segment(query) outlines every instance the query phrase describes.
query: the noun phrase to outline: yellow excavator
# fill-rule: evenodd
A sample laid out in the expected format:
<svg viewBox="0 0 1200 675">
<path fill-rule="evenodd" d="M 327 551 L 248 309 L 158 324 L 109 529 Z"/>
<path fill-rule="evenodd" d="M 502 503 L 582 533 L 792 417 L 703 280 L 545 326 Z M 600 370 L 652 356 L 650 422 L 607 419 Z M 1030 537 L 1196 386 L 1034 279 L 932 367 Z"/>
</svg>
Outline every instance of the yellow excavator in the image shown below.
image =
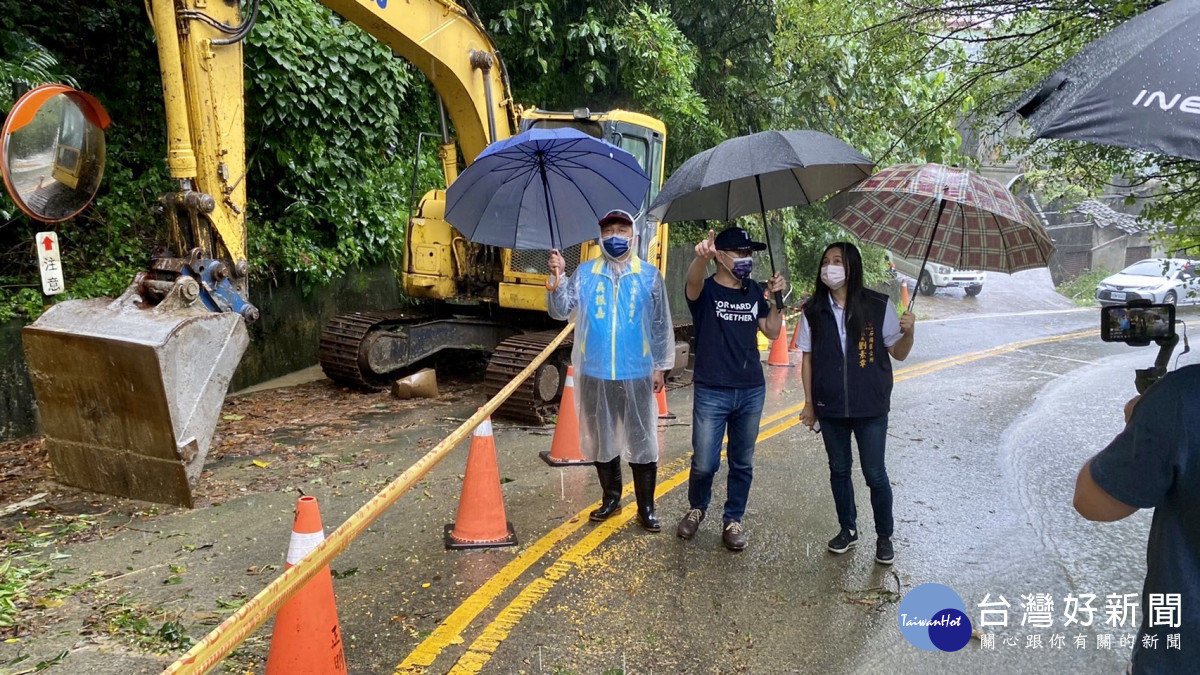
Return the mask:
<svg viewBox="0 0 1200 675">
<path fill-rule="evenodd" d="M 544 305 L 548 255 L 546 251 L 516 251 L 470 243 L 444 220 L 445 192 L 437 189 L 425 195 L 408 228 L 400 285 L 408 297 L 433 300 L 418 310 L 356 313 L 337 317 L 322 332 L 319 360 L 326 375 L 337 382 L 363 387 L 388 386 L 396 374 L 446 349 L 474 349 L 491 353 L 484 387 L 492 394 L 508 383 L 555 336 Z M 523 109 L 513 102 L 504 66 L 480 21 L 468 9 L 445 1 L 395 3 L 322 0 L 325 4 L 363 28 L 419 68 L 431 80 L 442 104 L 442 143 L 440 151 L 447 186 L 457 175 L 457 151 L 468 164 L 489 144 L 530 128 L 572 127 L 611 142 L 634 154 L 652 179 L 651 201 L 662 181 L 666 129 L 660 120 L 620 109 L 596 114 L 583 107 L 567 113 Z M 549 359 L 497 413 L 541 425 L 561 397 L 569 344 L 558 358 Z M 665 271 L 667 226 L 639 220 L 641 254 Z M 570 273 L 579 260 L 599 254 L 593 245 L 583 245 L 564 252 Z"/>
<path fill-rule="evenodd" d="M 258 16 L 258 0 L 146 0 L 161 67 L 168 137 L 167 167 L 178 188 L 160 198 L 171 247 L 153 250 L 149 263 L 120 298 L 58 302 L 24 331 L 23 342 L 46 443 L 55 471 L 64 482 L 104 493 L 190 506 L 230 380 L 249 340 L 246 325 L 259 317 L 249 298 L 245 213 L 246 199 L 242 44 Z M 321 334 L 320 363 L 333 380 L 367 387 L 386 384 L 396 373 L 449 348 L 491 351 L 486 386 L 497 391 L 547 343 L 553 324 L 543 311 L 548 252 L 502 249 L 470 243 L 444 220 L 445 190 L 425 194 L 409 223 L 400 283 L 407 296 L 428 300 L 417 310 L 358 313 L 336 317 Z M 320 0 L 422 70 L 439 95 L 441 110 L 441 159 L 447 186 L 456 178 L 460 162 L 468 164 L 490 143 L 531 127 L 573 127 L 629 150 L 652 178 L 648 205 L 661 185 L 666 131 L 660 120 L 627 111 L 592 112 L 583 107 L 567 113 L 523 109 L 512 100 L 504 66 L 474 11 L 447 0 Z M 45 148 L 59 110 L 59 127 L 83 124 L 92 137 L 108 120 L 97 102 L 81 92 L 54 90 L 17 103 L 5 128 L 4 149 L 32 147 L 24 157 L 4 157 L 6 185 L 18 205 L 33 217 L 50 222 L 61 219 L 38 207 L 46 184 L 9 179 L 10 168 L 46 165 L 46 174 L 63 171 Z M 511 400 L 508 413 L 541 423 L 560 397 L 567 352 L 548 362 Z M 668 226 L 639 218 L 640 255 L 665 271 Z M 57 212 L 74 214 L 94 196 L 95 189 L 58 184 Z M 570 268 L 599 253 L 589 242 L 564 252 Z M 85 161 L 103 163 L 103 140 Z"/>
</svg>

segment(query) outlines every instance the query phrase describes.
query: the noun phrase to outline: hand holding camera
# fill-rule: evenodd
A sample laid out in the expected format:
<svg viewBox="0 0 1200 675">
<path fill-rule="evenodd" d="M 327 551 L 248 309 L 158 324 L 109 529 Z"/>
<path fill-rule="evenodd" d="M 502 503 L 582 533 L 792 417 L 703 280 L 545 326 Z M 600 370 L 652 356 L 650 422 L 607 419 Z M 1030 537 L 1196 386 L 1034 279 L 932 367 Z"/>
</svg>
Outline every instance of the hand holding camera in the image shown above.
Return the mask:
<svg viewBox="0 0 1200 675">
<path fill-rule="evenodd" d="M 1135 386 L 1140 395 L 1166 374 L 1171 354 L 1180 340 L 1175 328 L 1175 306 L 1171 304 L 1152 304 L 1147 301 L 1133 301 L 1124 305 L 1106 306 L 1101 309 L 1101 340 L 1108 342 L 1123 342 L 1132 346 L 1145 346 L 1153 342 L 1160 346 L 1154 367 L 1135 370 Z M 1127 407 L 1127 418 L 1132 407 Z M 1185 353 L 1189 350 L 1185 341 Z"/>
</svg>

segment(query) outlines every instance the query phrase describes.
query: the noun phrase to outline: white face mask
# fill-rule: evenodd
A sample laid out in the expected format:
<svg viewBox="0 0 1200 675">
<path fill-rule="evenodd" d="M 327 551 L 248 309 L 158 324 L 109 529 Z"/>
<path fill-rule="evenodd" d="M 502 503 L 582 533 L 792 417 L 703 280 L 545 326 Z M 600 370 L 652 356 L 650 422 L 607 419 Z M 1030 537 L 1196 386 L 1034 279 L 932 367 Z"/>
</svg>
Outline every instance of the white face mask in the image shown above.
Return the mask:
<svg viewBox="0 0 1200 675">
<path fill-rule="evenodd" d="M 845 283 L 846 276 L 844 267 L 840 265 L 826 265 L 821 268 L 821 280 L 832 290 L 836 290 L 842 287 Z"/>
</svg>

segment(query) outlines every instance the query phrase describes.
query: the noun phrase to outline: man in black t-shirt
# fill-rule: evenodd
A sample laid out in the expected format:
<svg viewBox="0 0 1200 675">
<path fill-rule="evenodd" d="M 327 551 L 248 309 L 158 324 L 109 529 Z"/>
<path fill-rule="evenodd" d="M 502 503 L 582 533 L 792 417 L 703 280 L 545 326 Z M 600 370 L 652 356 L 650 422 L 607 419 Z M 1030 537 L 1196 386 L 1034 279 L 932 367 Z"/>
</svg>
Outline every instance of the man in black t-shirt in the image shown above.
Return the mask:
<svg viewBox="0 0 1200 675">
<path fill-rule="evenodd" d="M 770 340 L 778 337 L 782 323 L 781 308 L 771 306 L 767 296 L 784 289 L 785 281 L 777 271 L 764 288 L 750 278 L 753 265 L 752 252 L 765 249 L 766 245 L 752 240 L 746 230 L 732 226 L 714 237 L 713 231 L 695 247 L 696 256 L 688 270 L 686 296 L 693 319 L 695 342 L 695 361 L 692 434 L 693 451 L 688 492 L 690 508 L 678 525 L 677 535 L 686 540 L 693 538 L 709 506 L 713 479 L 720 465 L 722 438 L 728 436 L 727 456 L 729 467 L 726 501 L 723 516 L 723 544 L 732 551 L 745 549 L 746 537 L 741 522 L 746 508 L 753 472 L 753 453 L 765 397 L 765 383 L 757 345 L 757 331 L 762 331 Z M 716 273 L 705 279 L 709 261 L 716 261 Z"/>
<path fill-rule="evenodd" d="M 1200 493 L 1200 370 L 1200 365 L 1191 365 L 1171 372 L 1125 406 L 1126 427 L 1108 446 L 1084 465 L 1078 475 L 1074 496 L 1074 508 L 1087 520 L 1108 522 L 1124 519 L 1140 509 L 1155 509 L 1149 532 L 1146 573 L 1142 588 L 1141 625 L 1132 655 L 1132 675 L 1152 675 L 1194 672 L 1196 656 L 1181 645 L 1193 644 L 1200 631 Z"/>
</svg>

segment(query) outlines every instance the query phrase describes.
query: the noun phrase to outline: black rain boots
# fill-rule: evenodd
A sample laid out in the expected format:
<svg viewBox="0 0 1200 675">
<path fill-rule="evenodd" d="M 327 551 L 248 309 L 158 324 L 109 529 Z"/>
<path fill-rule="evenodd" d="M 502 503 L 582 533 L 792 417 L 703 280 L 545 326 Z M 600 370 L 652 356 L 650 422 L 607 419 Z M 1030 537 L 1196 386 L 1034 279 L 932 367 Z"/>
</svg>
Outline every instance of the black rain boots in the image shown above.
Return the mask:
<svg viewBox="0 0 1200 675">
<path fill-rule="evenodd" d="M 589 519 L 593 521 L 602 521 L 607 519 L 619 510 L 622 491 L 622 480 L 620 456 L 608 462 L 596 462 L 595 465 L 603 495 L 601 506 L 589 514 Z"/>
<path fill-rule="evenodd" d="M 645 529 L 651 532 L 659 532 L 661 528 L 661 523 L 655 514 L 654 501 L 657 473 L 657 463 L 647 463 L 643 464 L 630 464 L 634 482 L 634 488 L 637 505 L 637 518 L 640 525 Z"/>
</svg>

